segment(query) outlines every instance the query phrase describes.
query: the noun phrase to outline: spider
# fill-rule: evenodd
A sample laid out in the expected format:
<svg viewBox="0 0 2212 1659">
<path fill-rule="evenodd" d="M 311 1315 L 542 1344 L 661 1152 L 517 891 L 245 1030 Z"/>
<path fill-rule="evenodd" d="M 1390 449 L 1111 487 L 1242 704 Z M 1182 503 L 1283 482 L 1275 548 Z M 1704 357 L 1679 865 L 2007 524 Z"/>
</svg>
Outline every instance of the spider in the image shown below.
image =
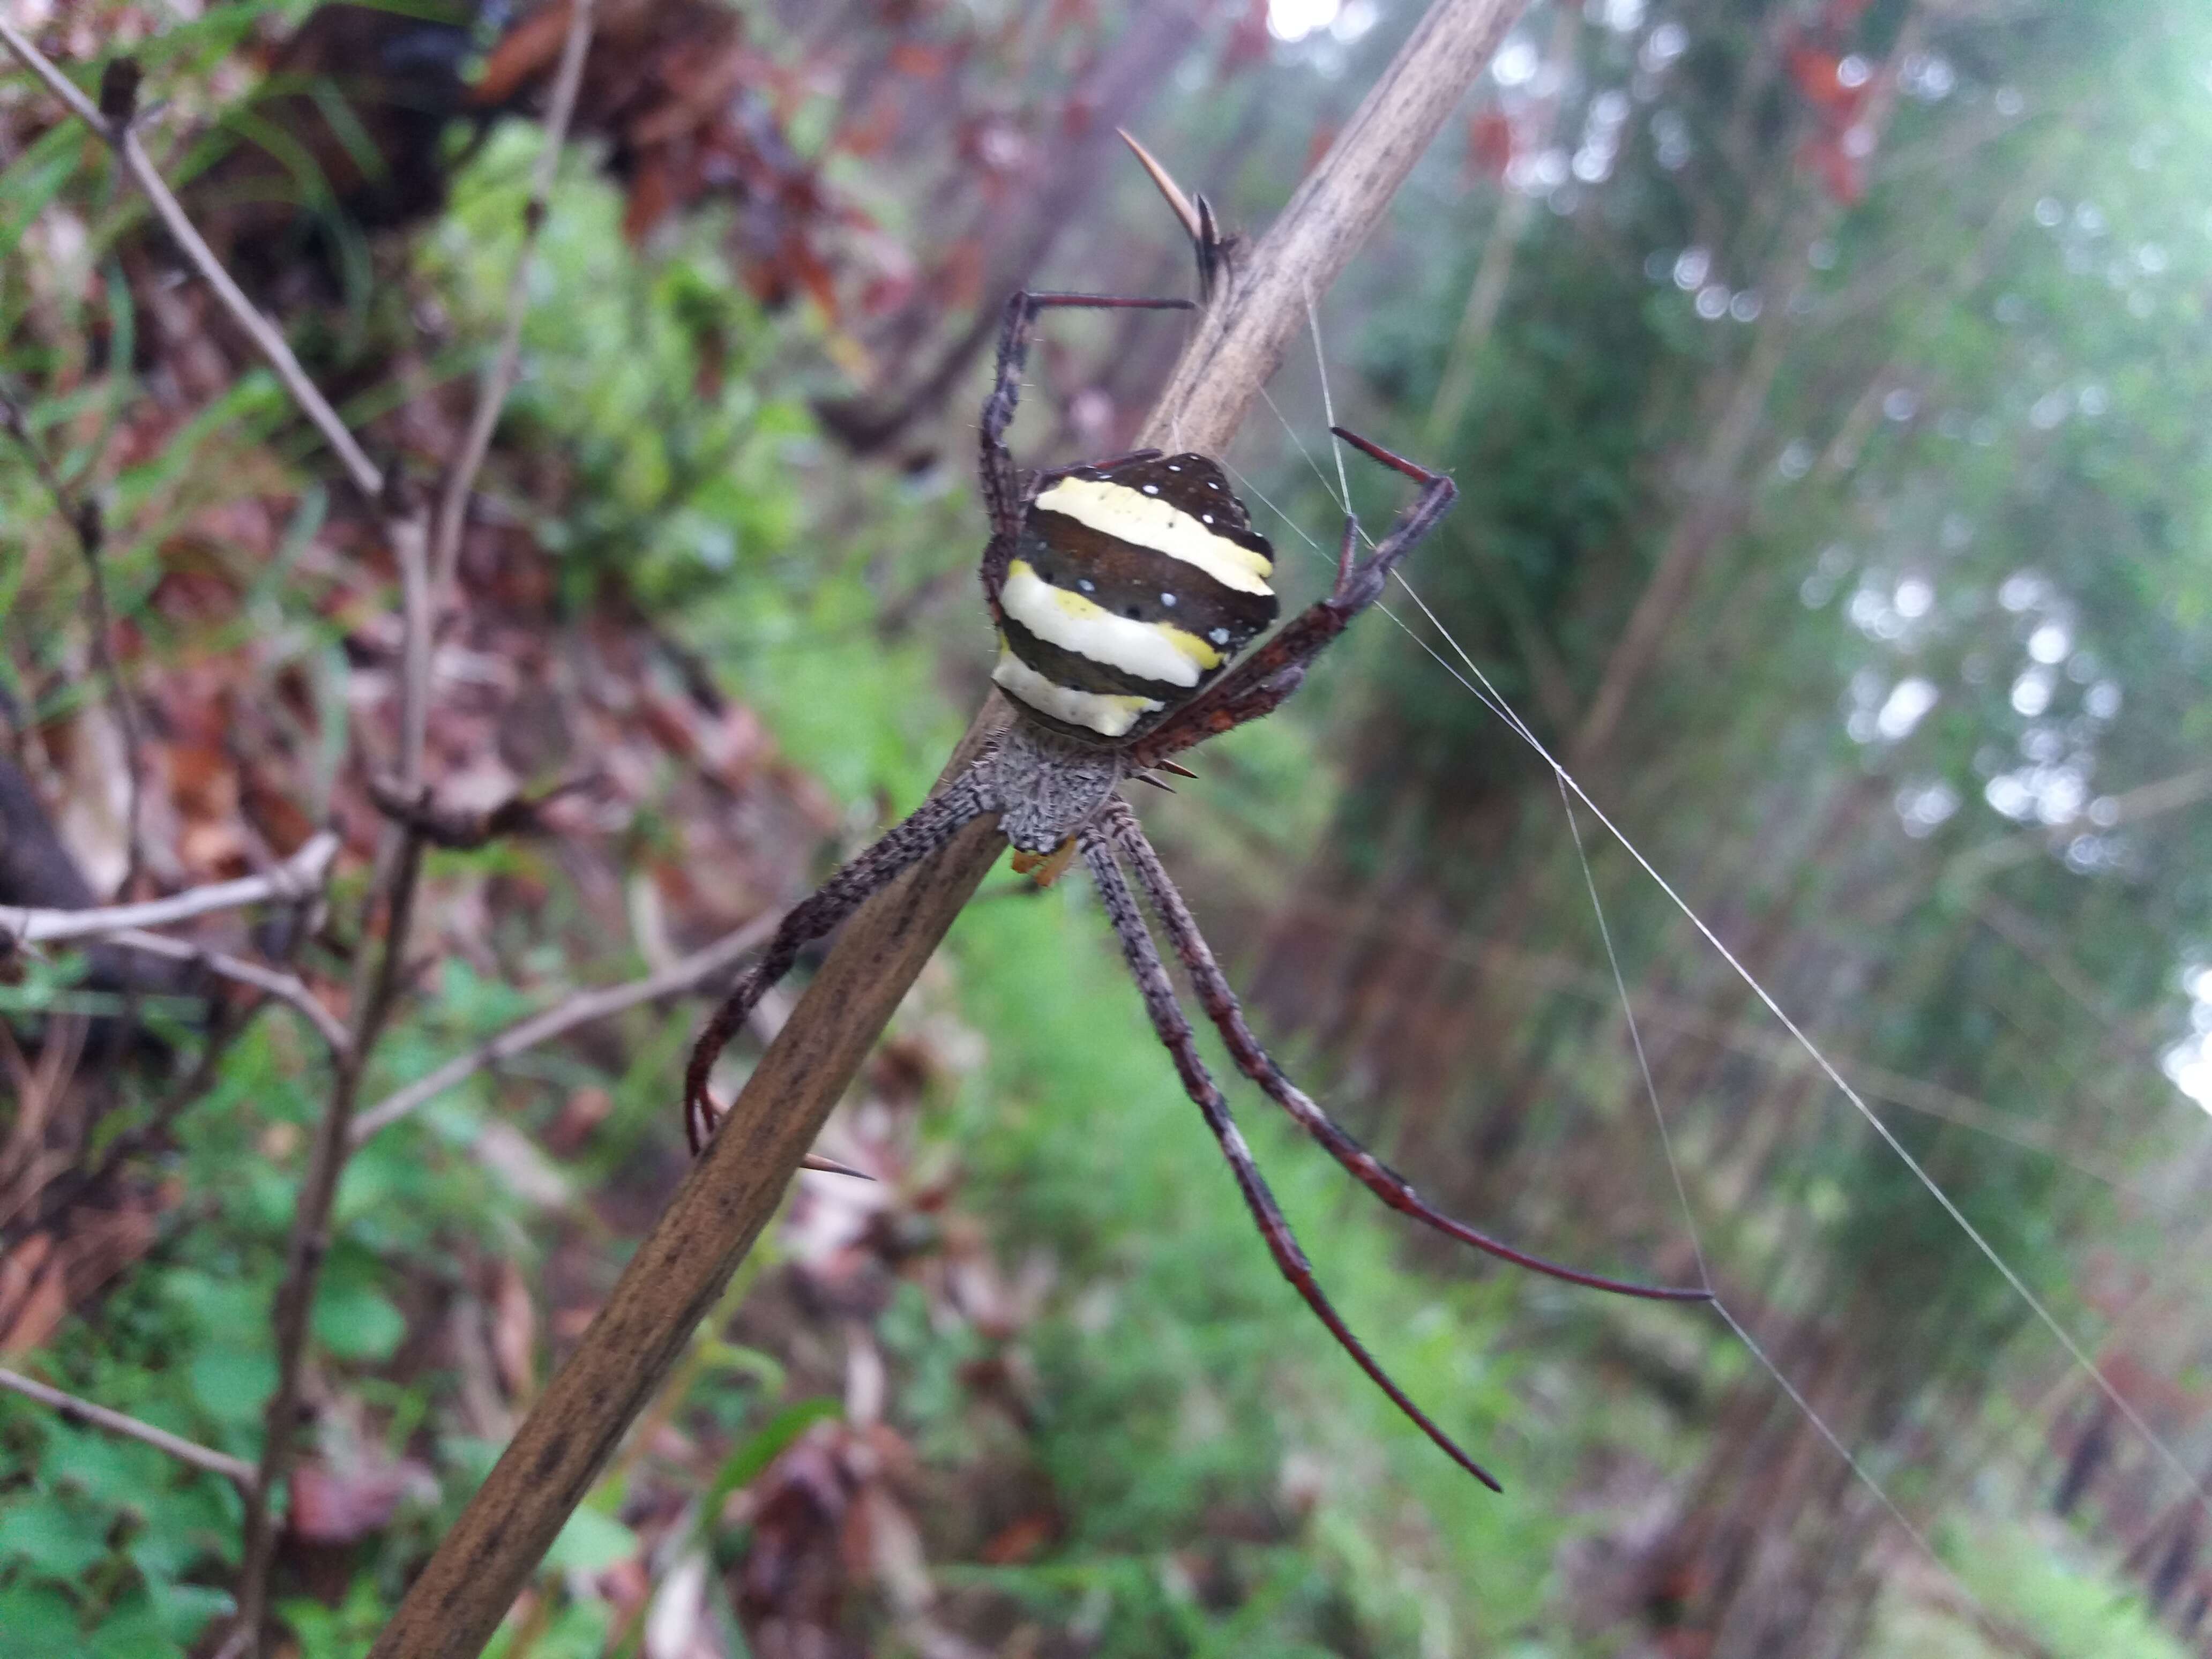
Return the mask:
<svg viewBox="0 0 2212 1659">
<path fill-rule="evenodd" d="M 996 382 L 981 410 L 980 477 L 993 531 L 981 562 L 981 586 L 1001 643 L 994 681 L 1012 699 L 1016 719 L 965 769 L 787 915 L 762 956 L 739 978 L 699 1038 L 686 1068 L 685 1122 L 695 1154 L 720 1119 L 708 1084 L 715 1059 L 764 992 L 789 972 L 802 945 L 830 933 L 863 902 L 975 817 L 995 812 L 1019 870 L 1048 881 L 1079 854 L 1091 873 L 1154 1029 L 1218 1143 L 1276 1264 L 1329 1333 L 1388 1398 L 1462 1468 L 1495 1491 L 1499 1484 L 1391 1380 L 1328 1301 L 1205 1064 L 1124 867 L 1134 876 L 1239 1070 L 1382 1202 L 1481 1252 L 1561 1280 L 1623 1295 L 1677 1301 L 1708 1300 L 1708 1291 L 1626 1283 L 1565 1266 L 1516 1249 L 1435 1210 L 1294 1085 L 1261 1046 L 1192 915 L 1118 787 L 1162 769 L 1190 777 L 1174 756 L 1278 708 L 1298 688 L 1312 660 L 1380 595 L 1395 567 L 1453 503 L 1454 483 L 1340 427 L 1334 435 L 1419 486 L 1416 498 L 1365 558 L 1355 558 L 1357 522 L 1347 522 L 1333 588 L 1233 667 L 1231 660 L 1275 620 L 1272 553 L 1212 458 L 1146 449 L 1071 468 L 1029 474 L 1018 466 L 1005 443 L 1038 313 L 1049 307 L 1188 309 L 1188 301 L 1021 291 L 1009 300 L 998 343 Z"/>
</svg>

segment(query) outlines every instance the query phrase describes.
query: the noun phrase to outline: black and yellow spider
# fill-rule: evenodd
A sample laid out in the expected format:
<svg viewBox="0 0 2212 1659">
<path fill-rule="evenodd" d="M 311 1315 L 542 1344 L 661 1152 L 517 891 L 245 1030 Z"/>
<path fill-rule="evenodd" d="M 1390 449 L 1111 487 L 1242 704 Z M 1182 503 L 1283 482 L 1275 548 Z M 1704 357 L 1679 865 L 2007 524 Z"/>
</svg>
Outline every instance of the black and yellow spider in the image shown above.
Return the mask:
<svg viewBox="0 0 2212 1659">
<path fill-rule="evenodd" d="M 1512 1248 L 1430 1207 L 1405 1180 L 1364 1150 L 1285 1077 L 1252 1035 L 1236 996 L 1119 787 L 1174 764 L 1175 755 L 1274 709 L 1297 690 L 1312 660 L 1382 592 L 1393 568 L 1453 503 L 1453 483 L 1340 428 L 1335 435 L 1419 483 L 1419 495 L 1365 558 L 1356 558 L 1356 525 L 1347 524 L 1333 588 L 1232 668 L 1231 660 L 1276 618 L 1271 551 L 1212 458 L 1143 450 L 1095 464 L 1031 475 L 1018 468 L 1005 444 L 1036 316 L 1049 307 L 1184 308 L 1185 301 L 1019 292 L 1009 301 L 999 343 L 996 383 L 981 411 L 980 471 L 993 529 L 980 574 L 1002 647 L 994 678 L 1014 702 L 1017 718 L 963 772 L 792 910 L 702 1033 L 686 1070 L 685 1121 L 696 1152 L 721 1115 L 708 1089 L 712 1065 L 762 994 L 790 970 L 802 945 L 830 932 L 863 902 L 976 817 L 995 813 L 1019 868 L 1057 867 L 1079 852 L 1092 877 L 1158 1035 L 1215 1136 L 1277 1264 L 1331 1334 L 1392 1401 L 1461 1466 L 1495 1490 L 1498 1484 L 1388 1377 L 1327 1300 L 1207 1070 L 1122 866 L 1131 867 L 1238 1068 L 1382 1201 L 1450 1237 L 1510 1262 L 1577 1284 L 1639 1297 L 1702 1301 L 1707 1291 L 1629 1284 L 1570 1268 Z"/>
</svg>

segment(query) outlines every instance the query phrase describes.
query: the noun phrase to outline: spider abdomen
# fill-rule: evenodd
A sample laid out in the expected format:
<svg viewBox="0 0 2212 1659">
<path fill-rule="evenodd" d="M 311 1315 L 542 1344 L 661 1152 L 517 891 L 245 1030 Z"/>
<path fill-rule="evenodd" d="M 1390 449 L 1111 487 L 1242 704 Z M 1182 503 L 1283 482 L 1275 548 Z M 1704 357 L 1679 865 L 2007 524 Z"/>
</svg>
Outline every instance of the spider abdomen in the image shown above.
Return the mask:
<svg viewBox="0 0 2212 1659">
<path fill-rule="evenodd" d="M 1030 502 L 1000 593 L 1002 647 L 995 682 L 1048 724 L 1092 739 L 1122 739 L 1195 695 L 1276 616 L 1272 548 L 1255 532 L 1217 462 L 1188 453 L 1075 471 L 1055 481 Z"/>
</svg>

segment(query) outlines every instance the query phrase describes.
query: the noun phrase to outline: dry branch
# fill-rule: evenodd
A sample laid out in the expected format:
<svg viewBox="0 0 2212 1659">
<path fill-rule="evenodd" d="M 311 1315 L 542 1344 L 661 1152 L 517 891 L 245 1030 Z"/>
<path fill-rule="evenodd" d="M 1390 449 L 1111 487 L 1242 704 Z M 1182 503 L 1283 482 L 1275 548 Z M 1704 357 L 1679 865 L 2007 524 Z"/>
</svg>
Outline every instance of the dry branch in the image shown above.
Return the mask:
<svg viewBox="0 0 2212 1659">
<path fill-rule="evenodd" d="M 355 1119 L 350 1133 L 356 1146 L 466 1079 L 580 1026 L 640 1005 L 690 991 L 768 939 L 780 918 L 770 915 L 757 918 L 658 973 L 617 986 L 580 993 L 520 1022 L 390 1095 Z"/>
<path fill-rule="evenodd" d="M 126 1414 L 84 1400 L 8 1369 L 0 1368 L 0 1387 L 55 1409 L 67 1422 L 85 1424 L 149 1445 L 188 1465 L 225 1477 L 243 1490 L 251 1490 L 254 1477 L 253 1467 L 246 1462 L 180 1437 Z"/>
<path fill-rule="evenodd" d="M 32 44 L 27 36 L 0 17 L 0 40 L 115 152 L 123 169 L 146 198 L 173 240 L 277 375 L 295 402 L 324 435 L 357 489 L 373 502 L 382 495 L 385 479 L 333 409 L 308 377 L 282 335 L 243 293 L 198 232 L 148 157 L 126 112 L 112 119 Z"/>
<path fill-rule="evenodd" d="M 301 1012 L 337 1054 L 349 1051 L 351 1039 L 344 1024 L 296 975 L 165 935 L 134 928 L 118 931 L 109 942 L 121 947 L 198 966 L 219 976 L 256 988 Z"/>
<path fill-rule="evenodd" d="M 459 455 L 447 477 L 439 505 L 431 546 L 431 575 L 434 599 L 449 596 L 455 576 L 469 500 L 517 370 L 533 258 L 576 101 L 592 28 L 593 0 L 574 0 L 545 123 L 544 136 L 524 215 L 522 240 L 505 298 L 505 329 L 475 406 Z"/>
<path fill-rule="evenodd" d="M 0 906 L 0 953 L 11 945 L 95 939 L 123 932 L 167 927 L 200 915 L 269 902 L 301 902 L 319 895 L 339 846 L 338 837 L 326 830 L 314 835 L 281 865 L 259 875 L 195 887 L 159 900 L 91 909 L 72 910 Z"/>
<path fill-rule="evenodd" d="M 568 1362 L 556 1374 L 489 1478 L 430 1559 L 372 1651 L 372 1659 L 466 1659 L 482 1649 L 560 1528 L 664 1378 L 768 1219 L 819 1128 L 915 975 L 997 856 L 1003 840 L 986 818 L 874 898 L 853 919 Z M 1375 226 L 1401 182 L 1473 82 L 1520 8 L 1513 0 L 1437 0 L 1199 330 L 1139 441 L 1223 448 L 1319 298 Z M 994 694 L 951 763 L 956 769 L 1008 716 Z"/>
<path fill-rule="evenodd" d="M 125 746 L 127 793 L 125 816 L 127 853 L 125 870 L 118 891 L 125 896 L 132 891 L 143 868 L 143 800 L 144 791 L 143 722 L 112 647 L 112 618 L 106 585 L 104 517 L 97 497 L 73 495 L 43 447 L 35 440 L 15 399 L 0 392 L 0 420 L 26 454 L 78 544 L 88 573 L 87 619 L 94 662 L 106 683 Z"/>
</svg>

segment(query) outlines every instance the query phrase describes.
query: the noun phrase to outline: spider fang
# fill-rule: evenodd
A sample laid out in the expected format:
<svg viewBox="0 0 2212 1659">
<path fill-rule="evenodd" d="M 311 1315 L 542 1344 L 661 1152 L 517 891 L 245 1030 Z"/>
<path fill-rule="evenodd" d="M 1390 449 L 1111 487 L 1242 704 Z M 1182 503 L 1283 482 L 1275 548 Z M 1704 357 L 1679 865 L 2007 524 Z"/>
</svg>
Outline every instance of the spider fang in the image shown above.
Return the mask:
<svg viewBox="0 0 2212 1659">
<path fill-rule="evenodd" d="M 1072 836 L 1051 853 L 1038 853 L 1016 848 L 1011 856 L 1011 866 L 1017 874 L 1030 875 L 1037 888 L 1049 888 L 1071 866 L 1079 849 L 1075 840 Z"/>
</svg>

